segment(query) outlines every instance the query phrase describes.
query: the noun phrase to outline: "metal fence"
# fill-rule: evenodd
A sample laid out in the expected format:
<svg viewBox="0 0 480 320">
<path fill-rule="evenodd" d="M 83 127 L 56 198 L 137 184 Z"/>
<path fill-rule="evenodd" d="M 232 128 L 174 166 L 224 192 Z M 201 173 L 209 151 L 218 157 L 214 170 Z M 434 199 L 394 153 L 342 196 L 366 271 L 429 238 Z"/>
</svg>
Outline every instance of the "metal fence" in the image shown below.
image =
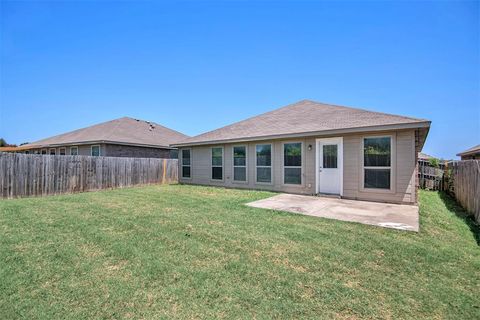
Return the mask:
<svg viewBox="0 0 480 320">
<path fill-rule="evenodd" d="M 178 159 L 106 157 L 51 155 L 37 155 L 13 153 L 0 153 L 0 198 L 11 198 L 81 192 L 95 190 L 124 187 L 138 185 L 170 183 L 176 183 L 178 179 Z"/>
</svg>

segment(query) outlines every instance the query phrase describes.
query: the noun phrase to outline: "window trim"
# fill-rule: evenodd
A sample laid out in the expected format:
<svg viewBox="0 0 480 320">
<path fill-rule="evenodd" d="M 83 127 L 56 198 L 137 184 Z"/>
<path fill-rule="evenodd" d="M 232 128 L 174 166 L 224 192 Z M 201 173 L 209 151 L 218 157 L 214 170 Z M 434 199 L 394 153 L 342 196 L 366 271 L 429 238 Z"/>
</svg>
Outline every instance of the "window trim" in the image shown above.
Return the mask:
<svg viewBox="0 0 480 320">
<path fill-rule="evenodd" d="M 224 146 L 212 146 L 210 149 L 210 181 L 213 182 L 224 182 L 225 177 L 224 160 L 225 162 L 224 151 Z M 222 164 L 221 166 L 217 165 L 214 166 L 213 163 L 213 149 L 217 149 L 215 148 L 221 148 L 222 152 Z M 213 167 L 221 167 L 222 169 L 222 179 L 213 179 Z"/>
<path fill-rule="evenodd" d="M 93 153 L 93 149 L 94 147 L 98 147 L 99 149 L 99 155 L 97 156 L 101 156 L 101 146 L 99 145 L 92 145 L 91 148 L 90 156 L 94 156 Z"/>
<path fill-rule="evenodd" d="M 296 141 L 286 141 L 282 142 L 282 150 L 281 154 L 282 160 L 282 172 L 281 176 L 282 180 L 282 185 L 292 187 L 303 187 L 305 182 L 304 175 L 304 156 L 305 154 L 304 145 L 303 141 L 299 141 L 295 140 Z M 300 143 L 301 145 L 301 165 L 299 166 L 285 166 L 285 144 L 294 144 L 296 143 Z M 301 177 L 300 175 L 301 180 L 300 184 L 285 183 L 285 168 L 300 168 L 301 170 Z"/>
<path fill-rule="evenodd" d="M 49 151 L 48 155 L 56 155 L 56 148 L 49 148 L 49 150 L 47 151 Z M 53 154 L 51 153 L 53 149 L 54 153 Z"/>
<path fill-rule="evenodd" d="M 78 146 L 71 146 L 70 149 L 70 155 L 72 155 L 72 149 L 76 149 L 77 150 L 77 154 L 75 155 L 78 155 Z"/>
<path fill-rule="evenodd" d="M 180 167 L 181 171 L 180 173 L 181 179 L 190 180 L 192 179 L 193 174 L 192 165 L 193 161 L 193 157 L 192 148 L 182 148 L 180 154 L 181 152 L 180 161 Z M 184 165 L 183 164 L 183 151 L 185 150 L 189 150 L 190 154 L 190 165 Z M 184 166 L 186 167 L 190 167 L 190 177 L 184 177 L 183 174 L 183 168 Z"/>
<path fill-rule="evenodd" d="M 61 147 L 60 149 L 59 147 L 59 155 L 62 155 L 61 152 L 62 154 L 62 148 L 64 150 L 64 154 L 63 155 L 66 155 L 66 148 L 65 147 Z"/>
<path fill-rule="evenodd" d="M 47 154 L 47 149 L 41 149 L 40 152 L 41 155 L 47 155 L 48 153 Z M 42 152 L 45 151 L 45 153 Z"/>
<path fill-rule="evenodd" d="M 387 193 L 391 194 L 396 192 L 396 134 L 394 133 L 388 133 L 390 134 L 367 135 L 361 136 L 360 151 L 360 172 L 359 189 L 361 192 L 378 193 Z M 364 167 L 364 140 L 368 138 L 384 138 L 386 137 L 390 138 L 391 148 L 391 152 L 390 167 Z M 365 188 L 365 169 L 390 169 L 390 189 L 372 188 Z"/>
<path fill-rule="evenodd" d="M 255 171 L 255 184 L 262 185 L 273 185 L 274 177 L 274 144 L 272 143 L 256 143 L 254 149 L 255 147 L 254 151 Z M 271 165 L 269 166 L 258 166 L 257 163 L 257 152 L 256 150 L 258 145 L 270 145 L 271 149 Z M 271 170 L 271 181 L 269 182 L 259 182 L 257 178 L 257 168 L 270 168 Z"/>
<path fill-rule="evenodd" d="M 232 183 L 244 184 L 248 184 L 248 153 L 248 145 L 244 144 L 239 144 L 241 145 L 232 145 Z M 245 166 L 236 166 L 234 160 L 234 148 L 236 148 L 237 147 L 244 147 L 245 149 Z M 245 181 L 237 180 L 235 180 L 235 167 L 244 167 L 245 169 L 246 177 Z"/>
</svg>

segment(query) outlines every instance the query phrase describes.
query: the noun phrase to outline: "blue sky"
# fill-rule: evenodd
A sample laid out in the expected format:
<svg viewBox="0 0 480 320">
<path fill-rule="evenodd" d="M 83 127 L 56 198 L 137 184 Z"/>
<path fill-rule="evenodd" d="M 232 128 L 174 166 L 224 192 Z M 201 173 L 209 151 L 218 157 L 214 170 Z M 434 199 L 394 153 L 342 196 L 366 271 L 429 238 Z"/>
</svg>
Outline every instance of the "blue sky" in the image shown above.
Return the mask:
<svg viewBox="0 0 480 320">
<path fill-rule="evenodd" d="M 12 143 L 31 141 L 123 116 L 128 116 L 157 122 L 190 135 L 195 135 L 303 99 L 307 99 L 429 119 L 433 122 L 424 152 L 444 158 L 452 158 L 457 153 L 480 142 L 480 59 L 479 2 L 446 1 L 438 2 L 359 2 L 244 2 L 127 2 L 98 1 L 74 2 L 2 2 L 0 21 L 0 136 Z"/>
</svg>

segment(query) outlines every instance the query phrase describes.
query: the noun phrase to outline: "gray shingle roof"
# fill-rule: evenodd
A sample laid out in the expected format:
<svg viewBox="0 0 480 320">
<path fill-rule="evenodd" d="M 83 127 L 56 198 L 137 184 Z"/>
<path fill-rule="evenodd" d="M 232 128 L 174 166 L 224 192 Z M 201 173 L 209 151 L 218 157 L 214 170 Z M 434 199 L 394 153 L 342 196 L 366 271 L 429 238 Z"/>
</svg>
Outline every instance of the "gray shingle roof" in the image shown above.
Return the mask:
<svg viewBox="0 0 480 320">
<path fill-rule="evenodd" d="M 121 118 L 101 123 L 41 140 L 25 145 L 30 147 L 57 145 L 72 144 L 77 144 L 95 142 L 105 142 L 160 147 L 167 147 L 181 140 L 188 138 L 188 136 L 155 123 L 126 117 Z"/>
<path fill-rule="evenodd" d="M 237 141 L 280 137 L 298 134 L 309 134 L 348 129 L 358 129 L 366 131 L 373 127 L 403 125 L 412 125 L 412 127 L 429 127 L 431 121 L 370 111 L 348 107 L 320 103 L 308 100 L 303 100 L 296 103 L 250 118 L 215 130 L 182 140 L 178 145 L 201 144 L 228 141 Z"/>
<path fill-rule="evenodd" d="M 476 145 L 476 146 L 470 148 L 462 152 L 457 154 L 457 156 L 467 155 L 472 154 L 479 153 L 480 151 L 480 145 Z"/>
</svg>

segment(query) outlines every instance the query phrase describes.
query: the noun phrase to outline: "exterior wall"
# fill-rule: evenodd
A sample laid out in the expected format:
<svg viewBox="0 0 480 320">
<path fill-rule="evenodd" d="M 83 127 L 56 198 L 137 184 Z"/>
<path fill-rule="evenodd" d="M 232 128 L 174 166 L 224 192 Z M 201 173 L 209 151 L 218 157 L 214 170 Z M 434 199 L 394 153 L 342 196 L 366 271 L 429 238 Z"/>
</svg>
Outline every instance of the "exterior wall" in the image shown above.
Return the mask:
<svg viewBox="0 0 480 320">
<path fill-rule="evenodd" d="M 104 144 L 94 144 L 90 145 L 79 145 L 77 146 L 71 145 L 63 147 L 49 147 L 37 149 L 33 149 L 29 150 L 29 153 L 35 153 L 37 150 L 40 154 L 43 149 L 47 149 L 47 154 L 50 154 L 50 149 L 54 149 L 56 150 L 56 154 L 59 155 L 60 153 L 60 149 L 65 148 L 66 150 L 66 155 L 70 155 L 70 151 L 71 147 L 77 147 L 78 149 L 78 155 L 82 155 L 89 156 L 91 155 L 91 146 L 96 145 L 100 145 L 100 154 L 101 156 L 105 156 L 106 149 Z"/>
<path fill-rule="evenodd" d="M 346 198 L 366 200 L 386 202 L 405 203 L 414 203 L 416 198 L 415 193 L 416 170 L 415 149 L 415 130 L 409 130 L 403 131 L 355 135 L 344 136 L 344 192 L 343 196 Z M 391 190 L 367 190 L 363 189 L 362 170 L 362 159 L 363 155 L 361 146 L 363 137 L 371 135 L 385 135 L 392 135 L 393 146 L 392 161 L 392 168 L 393 182 Z"/>
<path fill-rule="evenodd" d="M 476 154 L 464 155 L 461 156 L 461 160 L 471 160 L 480 159 L 480 153 Z"/>
<path fill-rule="evenodd" d="M 123 145 L 105 144 L 105 156 L 118 157 L 128 157 L 151 158 L 176 158 L 174 153 L 170 152 L 173 151 L 169 149 L 151 148 L 147 147 L 131 146 Z"/>
<path fill-rule="evenodd" d="M 71 147 L 78 147 L 78 155 L 82 155 L 91 156 L 91 147 L 94 145 L 100 145 L 100 156 L 121 157 L 128 157 L 151 158 L 165 158 L 169 159 L 177 158 L 177 150 L 143 147 L 122 145 L 106 144 L 93 144 L 91 145 L 65 146 L 65 147 L 46 148 L 36 149 L 29 150 L 29 153 L 35 153 L 35 151 L 41 152 L 42 149 L 46 149 L 48 154 L 50 153 L 50 149 L 55 149 L 58 156 L 61 148 L 66 148 L 66 155 L 70 155 L 70 151 Z"/>
<path fill-rule="evenodd" d="M 291 193 L 313 195 L 316 191 L 316 137 L 309 137 L 300 139 L 259 141 L 242 143 L 196 146 L 183 149 L 191 149 L 191 178 L 181 178 L 181 152 L 179 152 L 179 160 L 180 170 L 179 179 L 181 183 L 252 189 L 257 189 Z M 416 173 L 415 148 L 415 130 L 410 130 L 382 132 L 343 135 L 343 198 L 399 203 L 416 203 L 415 186 Z M 392 135 L 392 190 L 363 190 L 363 170 L 362 163 L 363 159 L 362 138 L 370 135 Z M 302 185 L 284 185 L 283 180 L 283 146 L 284 142 L 302 142 Z M 272 143 L 272 184 L 267 184 L 256 183 L 255 150 L 255 145 Z M 247 145 L 247 182 L 233 182 L 233 146 Z M 223 181 L 211 180 L 211 148 L 215 146 L 224 147 L 223 168 Z M 310 144 L 312 150 L 307 150 Z"/>
</svg>

